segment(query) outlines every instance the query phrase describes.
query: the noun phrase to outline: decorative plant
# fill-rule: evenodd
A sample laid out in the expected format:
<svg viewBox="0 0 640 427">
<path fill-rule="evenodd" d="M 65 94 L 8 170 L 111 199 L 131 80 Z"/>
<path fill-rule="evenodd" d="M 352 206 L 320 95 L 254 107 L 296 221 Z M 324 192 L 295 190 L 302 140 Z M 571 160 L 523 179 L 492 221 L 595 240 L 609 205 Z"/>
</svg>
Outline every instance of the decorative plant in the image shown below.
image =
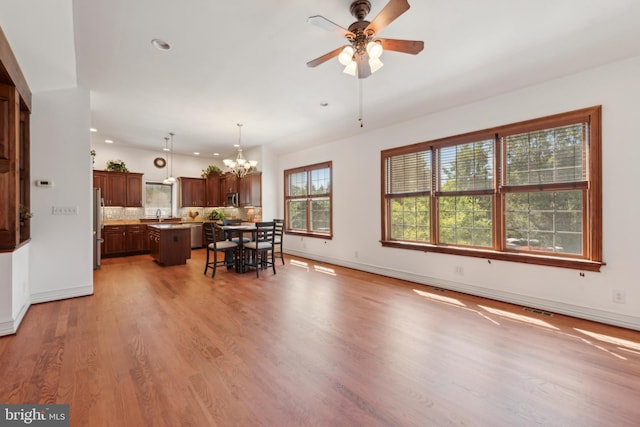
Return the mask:
<svg viewBox="0 0 640 427">
<path fill-rule="evenodd" d="M 213 210 L 209 213 L 208 218 L 208 219 L 213 220 L 224 220 L 225 218 L 225 213 L 219 210 Z"/>
<path fill-rule="evenodd" d="M 95 160 L 96 152 L 93 148 L 90 152 L 90 154 L 92 158 L 92 165 L 94 165 L 95 164 Z"/>
<path fill-rule="evenodd" d="M 201 177 L 206 179 L 209 175 L 214 173 L 219 175 L 223 173 L 223 172 L 218 166 L 214 165 L 208 165 L 208 167 L 202 171 Z"/>
<path fill-rule="evenodd" d="M 22 205 L 20 205 L 19 218 L 20 216 L 20 222 L 23 223 L 30 219 L 33 215 L 33 214 L 26 206 Z"/>
<path fill-rule="evenodd" d="M 107 171 L 124 172 L 128 172 L 128 170 L 125 164 L 122 160 L 111 160 L 107 161 Z"/>
</svg>

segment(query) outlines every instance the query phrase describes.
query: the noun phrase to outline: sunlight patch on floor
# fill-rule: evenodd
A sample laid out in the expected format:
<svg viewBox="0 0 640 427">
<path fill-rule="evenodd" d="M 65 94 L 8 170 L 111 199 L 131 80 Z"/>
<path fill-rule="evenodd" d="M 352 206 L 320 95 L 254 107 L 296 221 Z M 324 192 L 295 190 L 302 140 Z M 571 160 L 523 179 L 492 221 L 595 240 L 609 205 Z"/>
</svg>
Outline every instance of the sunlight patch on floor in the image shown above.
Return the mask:
<svg viewBox="0 0 640 427">
<path fill-rule="evenodd" d="M 459 300 L 455 298 L 448 297 L 441 295 L 431 293 L 416 289 L 412 290 L 419 295 L 424 297 L 442 302 L 445 302 L 453 305 L 462 306 L 467 306 Z"/>
<path fill-rule="evenodd" d="M 527 316 L 506 311 L 484 306 L 480 305 L 477 306 L 488 312 L 502 317 L 527 323 L 548 328 L 551 329 L 558 330 L 558 328 L 545 321 Z"/>
<path fill-rule="evenodd" d="M 640 352 L 640 343 L 635 342 L 606 335 L 588 331 L 580 329 L 574 328 L 574 330 L 595 339 L 612 344 L 630 349 L 635 351 Z"/>
<path fill-rule="evenodd" d="M 305 269 L 308 271 L 309 271 L 309 267 L 308 263 L 292 259 L 291 261 L 290 259 L 290 265 L 301 268 Z"/>
<path fill-rule="evenodd" d="M 314 270 L 317 272 L 334 276 L 336 276 L 336 273 L 334 269 L 332 268 L 324 267 L 316 265 L 314 265 Z"/>
</svg>

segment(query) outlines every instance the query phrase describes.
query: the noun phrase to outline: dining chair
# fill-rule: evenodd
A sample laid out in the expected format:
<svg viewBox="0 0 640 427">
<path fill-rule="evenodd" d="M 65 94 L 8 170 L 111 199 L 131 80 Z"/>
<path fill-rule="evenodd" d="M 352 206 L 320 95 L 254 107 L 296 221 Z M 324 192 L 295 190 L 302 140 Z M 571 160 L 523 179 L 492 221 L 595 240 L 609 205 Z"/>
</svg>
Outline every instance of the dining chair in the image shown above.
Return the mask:
<svg viewBox="0 0 640 427">
<path fill-rule="evenodd" d="M 206 244 L 206 260 L 204 274 L 206 275 L 209 268 L 213 269 L 212 274 L 212 278 L 215 277 L 217 266 L 225 266 L 229 269 L 235 265 L 235 252 L 238 246 L 237 243 L 226 240 L 219 240 L 217 236 L 224 236 L 217 223 L 205 223 L 204 225 Z M 218 258 L 218 253 L 223 253 L 224 257 L 220 260 Z"/>
<path fill-rule="evenodd" d="M 244 263 L 245 267 L 255 268 L 256 272 L 256 277 L 259 277 L 259 270 L 268 268 L 270 265 L 276 275 L 274 248 L 275 228 L 275 222 L 260 222 L 256 223 L 255 240 L 244 244 Z"/>
<path fill-rule="evenodd" d="M 284 219 L 274 219 L 275 225 L 274 248 L 275 254 L 278 255 L 281 260 L 283 265 L 285 264 L 282 247 L 283 235 L 284 223 Z"/>
</svg>

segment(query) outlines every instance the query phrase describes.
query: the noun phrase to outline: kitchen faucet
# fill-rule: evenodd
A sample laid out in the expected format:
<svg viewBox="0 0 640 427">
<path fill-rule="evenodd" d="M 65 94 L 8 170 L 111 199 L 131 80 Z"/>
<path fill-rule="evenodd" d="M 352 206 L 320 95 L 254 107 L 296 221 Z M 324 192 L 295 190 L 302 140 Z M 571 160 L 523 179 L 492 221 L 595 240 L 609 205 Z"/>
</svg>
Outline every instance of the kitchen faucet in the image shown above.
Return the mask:
<svg viewBox="0 0 640 427">
<path fill-rule="evenodd" d="M 159 222 L 163 221 L 162 220 L 162 213 L 161 209 L 157 209 L 156 214 L 156 216 Z"/>
</svg>

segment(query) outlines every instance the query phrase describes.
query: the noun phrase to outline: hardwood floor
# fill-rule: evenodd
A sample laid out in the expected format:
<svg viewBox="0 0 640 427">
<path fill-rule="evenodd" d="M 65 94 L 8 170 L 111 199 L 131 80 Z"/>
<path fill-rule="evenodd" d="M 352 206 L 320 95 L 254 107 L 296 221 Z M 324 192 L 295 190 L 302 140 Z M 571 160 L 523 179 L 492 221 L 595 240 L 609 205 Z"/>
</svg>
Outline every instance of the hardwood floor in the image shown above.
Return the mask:
<svg viewBox="0 0 640 427">
<path fill-rule="evenodd" d="M 259 277 L 218 269 L 215 279 L 203 275 L 204 251 L 194 251 L 187 265 L 163 268 L 153 263 L 148 255 L 104 260 L 102 269 L 95 272 L 95 295 L 31 306 L 17 334 L 0 338 L 0 403 L 70 403 L 71 426 L 631 426 L 640 424 L 640 333 L 562 316 L 531 313 L 514 306 L 298 258 L 286 257 L 287 265 L 277 264 L 277 274 L 264 270 Z"/>
</svg>

